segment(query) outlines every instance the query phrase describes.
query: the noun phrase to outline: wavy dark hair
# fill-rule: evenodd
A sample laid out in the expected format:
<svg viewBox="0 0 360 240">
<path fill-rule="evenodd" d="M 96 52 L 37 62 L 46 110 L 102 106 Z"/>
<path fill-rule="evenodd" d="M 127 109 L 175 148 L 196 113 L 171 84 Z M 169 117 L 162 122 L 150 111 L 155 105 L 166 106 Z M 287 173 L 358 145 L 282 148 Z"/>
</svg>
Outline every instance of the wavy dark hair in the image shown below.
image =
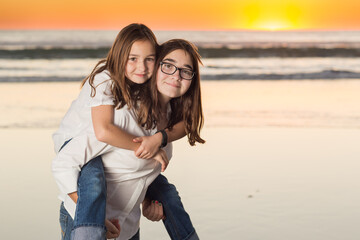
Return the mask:
<svg viewBox="0 0 360 240">
<path fill-rule="evenodd" d="M 151 102 L 148 100 L 150 95 L 149 88 L 149 81 L 143 84 L 138 84 L 134 83 L 125 76 L 126 65 L 133 43 L 137 41 L 150 41 L 154 48 L 156 53 L 159 45 L 153 32 L 146 25 L 134 23 L 123 28 L 118 34 L 114 42 L 105 59 L 100 60 L 96 65 L 90 75 L 83 79 L 82 86 L 88 81 L 92 89 L 91 96 L 94 97 L 96 93 L 96 87 L 93 82 L 96 75 L 106 70 L 108 71 L 112 80 L 111 91 L 114 98 L 114 105 L 118 110 L 126 105 L 130 108 L 134 108 L 137 115 L 139 124 L 147 128 L 151 128 L 154 122 L 150 113 Z"/>
<path fill-rule="evenodd" d="M 205 143 L 205 140 L 200 137 L 200 132 L 203 126 L 204 122 L 201 99 L 200 78 L 199 63 L 202 64 L 200 55 L 196 46 L 187 40 L 179 39 L 172 39 L 162 44 L 159 49 L 153 75 L 151 81 L 151 91 L 153 104 L 152 114 L 156 123 L 160 117 L 161 106 L 158 95 L 156 78 L 157 72 L 160 68 L 160 62 L 170 53 L 179 49 L 184 50 L 191 58 L 195 74 L 192 80 L 189 88 L 185 94 L 179 97 L 170 100 L 170 105 L 172 110 L 170 118 L 168 119 L 167 128 L 171 130 L 174 125 L 180 121 L 184 121 L 185 129 L 190 145 L 193 146 L 196 142 L 201 143 Z"/>
</svg>

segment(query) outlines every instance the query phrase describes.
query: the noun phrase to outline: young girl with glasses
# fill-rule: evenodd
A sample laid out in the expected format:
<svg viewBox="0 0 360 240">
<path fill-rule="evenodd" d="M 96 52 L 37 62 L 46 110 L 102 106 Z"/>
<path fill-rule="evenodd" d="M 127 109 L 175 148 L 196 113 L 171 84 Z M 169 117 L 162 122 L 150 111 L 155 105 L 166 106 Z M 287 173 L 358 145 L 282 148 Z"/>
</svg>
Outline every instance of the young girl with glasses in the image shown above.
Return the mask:
<svg viewBox="0 0 360 240">
<path fill-rule="evenodd" d="M 55 148 L 58 152 L 63 145 L 63 148 L 54 161 L 53 167 L 54 173 L 62 193 L 60 197 L 63 201 L 60 219 L 63 229 L 63 239 L 69 239 L 71 228 L 69 223 L 74 219 L 74 229 L 85 239 L 102 239 L 105 232 L 104 220 L 105 216 L 100 214 L 105 208 L 105 201 L 98 201 L 99 197 L 104 197 L 103 167 L 100 154 L 93 154 L 94 159 L 82 168 L 79 175 L 81 164 L 72 167 L 58 156 L 62 154 L 69 158 L 78 157 L 78 151 L 66 156 L 66 149 L 76 148 L 82 144 L 78 137 L 85 132 L 90 136 L 124 149 L 135 149 L 140 145 L 131 141 L 134 136 L 123 130 L 114 124 L 114 106 L 121 108 L 128 107 L 135 112 L 138 124 L 142 125 L 149 131 L 154 121 L 153 115 L 149 113 L 150 105 L 148 95 L 149 84 L 147 80 L 151 75 L 154 66 L 155 56 L 156 40 L 150 29 L 143 25 L 133 24 L 121 30 L 108 55 L 107 59 L 100 61 L 91 74 L 84 82 L 80 95 L 74 102 L 62 121 L 60 128 L 54 135 Z M 153 136 L 140 138 L 142 150 L 137 152 L 138 156 L 143 154 L 142 158 L 152 158 L 155 151 L 154 158 L 166 165 L 167 159 L 163 151 L 157 151 L 158 147 L 153 150 L 149 146 L 159 146 L 164 132 L 156 134 L 152 131 Z M 174 126 L 174 131 L 166 131 L 169 135 L 169 140 L 180 138 L 184 131 L 183 123 Z M 171 195 L 175 195 L 176 189 L 164 178 L 159 178 L 159 185 Z M 101 130 L 102 115 L 110 126 L 108 132 Z M 107 227 L 115 231 L 117 223 L 107 221 Z M 189 218 L 186 218 L 190 225 L 185 230 L 189 232 L 194 231 Z M 98 238 L 93 234 L 92 230 L 99 233 L 102 237 Z M 78 202 L 76 209 L 76 215 L 74 214 L 75 204 L 70 198 Z M 167 226 L 167 231 L 172 232 L 171 227 L 175 228 L 177 226 Z M 71 217 L 65 214 L 64 211 L 73 213 Z M 160 200 L 166 205 L 167 197 Z M 183 207 L 180 202 L 174 207 Z M 123 159 L 113 159 L 121 163 Z M 184 209 L 183 215 L 189 217 Z M 85 237 L 90 233 L 93 238 Z M 79 187 L 76 185 L 79 176 Z M 79 191 L 79 197 L 77 200 L 77 191 Z M 94 152 L 86 154 L 90 156 Z M 160 188 L 154 186 L 154 190 Z M 175 129 L 179 126 L 180 131 Z"/>
</svg>

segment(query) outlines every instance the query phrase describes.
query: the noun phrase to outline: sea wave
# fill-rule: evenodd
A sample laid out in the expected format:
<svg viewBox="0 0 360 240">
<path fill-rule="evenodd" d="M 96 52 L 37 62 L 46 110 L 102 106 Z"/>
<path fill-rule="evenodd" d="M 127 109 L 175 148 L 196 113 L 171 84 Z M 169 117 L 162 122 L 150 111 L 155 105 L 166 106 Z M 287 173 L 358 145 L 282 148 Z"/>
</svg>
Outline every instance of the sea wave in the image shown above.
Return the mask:
<svg viewBox="0 0 360 240">
<path fill-rule="evenodd" d="M 212 75 L 208 74 L 204 74 L 200 77 L 204 80 L 313 80 L 320 79 L 318 80 L 330 79 L 328 80 L 335 79 L 360 79 L 360 72 L 356 72 L 339 70 L 324 70 L 319 72 L 305 73 L 301 73 L 279 74 L 275 73 L 263 74 L 248 74 L 244 73 L 226 74 L 214 74 Z"/>
<path fill-rule="evenodd" d="M 80 77 L 75 77 L 55 76 L 10 76 L 12 77 L 7 76 L 5 77 L 0 77 L 0 82 L 75 82 L 82 81 L 85 77 L 86 76 Z"/>
<path fill-rule="evenodd" d="M 307 47 L 298 48 L 288 47 L 282 47 L 260 48 L 233 48 L 223 47 L 221 48 L 199 48 L 200 53 L 203 58 L 261 58 L 274 57 L 289 58 L 312 57 L 360 57 L 360 48 L 329 48 Z"/>
<path fill-rule="evenodd" d="M 109 48 L 105 48 L 100 48 L 39 48 L 17 49 L 10 50 L 8 49 L 0 49 L 0 59 L 63 59 L 68 58 L 66 59 L 85 58 L 104 58 L 109 50 Z"/>
<path fill-rule="evenodd" d="M 289 73 L 285 74 L 275 73 L 250 74 L 246 73 L 220 74 L 202 74 L 201 77 L 202 80 L 314 80 L 349 79 L 360 79 L 360 72 L 356 72 L 340 70 L 324 70 L 319 72 L 305 73 Z M 0 82 L 76 82 L 80 81 L 85 78 L 85 74 L 84 76 L 73 77 L 63 76 L 8 76 L 0 77 Z"/>
<path fill-rule="evenodd" d="M 264 47 L 243 47 L 239 45 L 235 46 L 225 46 L 221 45 L 221 47 L 215 46 L 208 47 L 202 46 L 199 47 L 199 52 L 203 58 L 260 58 L 275 57 L 288 58 L 311 57 L 322 57 L 326 58 L 331 57 L 360 57 L 360 47 L 337 47 L 333 48 L 321 47 L 292 47 L 286 46 Z M 105 58 L 109 49 L 108 47 L 102 47 L 98 48 L 37 48 L 15 49 L 0 49 L 0 59 L 62 59 L 69 58 L 67 59 L 82 58 Z"/>
</svg>

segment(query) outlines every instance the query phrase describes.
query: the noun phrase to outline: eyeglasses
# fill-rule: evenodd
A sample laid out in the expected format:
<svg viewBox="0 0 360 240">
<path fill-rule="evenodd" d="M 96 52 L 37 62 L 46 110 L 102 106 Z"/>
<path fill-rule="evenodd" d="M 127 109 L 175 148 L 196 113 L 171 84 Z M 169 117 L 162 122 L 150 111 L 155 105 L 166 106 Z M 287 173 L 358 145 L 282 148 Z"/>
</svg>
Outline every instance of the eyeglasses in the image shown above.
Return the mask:
<svg viewBox="0 0 360 240">
<path fill-rule="evenodd" d="M 192 80 L 195 74 L 195 72 L 189 69 L 185 68 L 179 68 L 174 65 L 170 63 L 164 62 L 160 62 L 161 67 L 161 71 L 166 74 L 171 75 L 175 74 L 176 71 L 179 70 L 180 76 L 183 79 L 188 80 Z"/>
</svg>

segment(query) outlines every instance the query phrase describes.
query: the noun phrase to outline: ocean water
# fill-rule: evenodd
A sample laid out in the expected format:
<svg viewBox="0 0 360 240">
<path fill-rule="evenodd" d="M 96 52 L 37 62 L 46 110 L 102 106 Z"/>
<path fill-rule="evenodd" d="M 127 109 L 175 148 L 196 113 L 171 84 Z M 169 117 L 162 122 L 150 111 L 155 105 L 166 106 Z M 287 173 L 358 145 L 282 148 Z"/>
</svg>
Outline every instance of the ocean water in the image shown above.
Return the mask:
<svg viewBox="0 0 360 240">
<path fill-rule="evenodd" d="M 360 79 L 360 73 L 360 31 L 330 32 L 240 32 L 161 31 L 155 32 L 160 43 L 172 38 L 184 38 L 193 42 L 197 45 L 202 56 L 204 64 L 201 69 L 202 80 L 273 80 L 292 79 L 296 80 L 309 79 Z M 90 72 L 99 59 L 105 57 L 108 50 L 117 35 L 117 31 L 0 31 L 0 82 L 28 82 L 79 81 Z"/>
</svg>

